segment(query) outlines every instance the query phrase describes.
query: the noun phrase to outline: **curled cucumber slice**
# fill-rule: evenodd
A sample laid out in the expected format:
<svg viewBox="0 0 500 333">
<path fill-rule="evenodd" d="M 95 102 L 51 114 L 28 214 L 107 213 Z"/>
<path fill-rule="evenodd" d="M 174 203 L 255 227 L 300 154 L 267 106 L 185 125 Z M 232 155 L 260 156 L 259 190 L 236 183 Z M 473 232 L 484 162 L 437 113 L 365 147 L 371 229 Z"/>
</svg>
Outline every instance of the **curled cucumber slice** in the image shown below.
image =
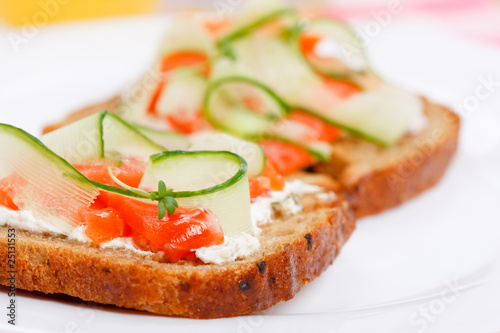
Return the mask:
<svg viewBox="0 0 500 333">
<path fill-rule="evenodd" d="M 352 133 L 383 146 L 389 146 L 394 144 L 409 130 L 411 126 L 423 113 L 423 104 L 420 98 L 405 91 L 388 85 L 384 85 L 375 90 L 367 90 L 327 107 L 323 104 L 312 101 L 307 101 L 308 112 L 327 122 L 345 129 Z"/>
<path fill-rule="evenodd" d="M 201 133 L 194 136 L 191 139 L 192 144 L 189 148 L 190 151 L 228 151 L 239 155 L 244 158 L 248 165 L 248 172 L 249 176 L 257 176 L 261 174 L 266 164 L 266 155 L 260 146 L 256 143 L 240 139 L 227 134 L 216 132 L 209 133 Z"/>
<path fill-rule="evenodd" d="M 19 128 L 4 124 L 0 124 L 0 181 L 7 181 L 13 192 L 12 200 L 19 208 L 31 212 L 35 218 L 42 220 L 56 232 L 68 235 L 81 223 L 80 211 L 90 206 L 99 193 L 98 188 L 67 162 L 48 148 L 40 141 Z"/>
<path fill-rule="evenodd" d="M 134 127 L 142 134 L 148 138 L 155 143 L 169 150 L 185 150 L 189 147 L 190 143 L 188 137 L 176 132 L 165 130 L 156 129 L 141 125 L 133 124 Z"/>
<path fill-rule="evenodd" d="M 348 78 L 357 73 L 365 73 L 371 71 L 369 64 L 362 45 L 354 30 L 344 22 L 332 19 L 324 18 L 320 18 L 311 21 L 302 28 L 299 38 L 304 37 L 310 37 L 319 39 L 315 47 L 315 54 L 318 56 L 309 55 L 305 55 L 306 59 L 313 68 L 319 72 L 339 78 Z"/>
<path fill-rule="evenodd" d="M 155 189 L 160 180 L 164 181 L 167 186 L 174 190 L 173 196 L 177 199 L 179 206 L 188 207 L 202 206 L 211 210 L 217 217 L 226 236 L 235 236 L 242 232 L 253 233 L 250 215 L 250 198 L 247 169 L 247 164 L 243 158 L 233 153 L 225 151 L 173 151 L 156 154 L 151 157 L 140 185 L 141 189 L 148 190 Z"/>
<path fill-rule="evenodd" d="M 263 138 L 273 138 L 295 144 L 306 149 L 314 156 L 320 160 L 329 160 L 331 153 L 329 144 L 307 140 L 297 128 L 303 129 L 303 125 L 289 121 L 283 118 L 291 108 L 271 90 L 256 80 L 245 76 L 228 76 L 217 80 L 210 85 L 205 97 L 204 112 L 208 120 L 217 128 L 231 134 L 251 140 L 259 140 Z M 263 108 L 257 112 L 249 107 L 246 102 L 248 96 L 255 97 L 258 104 L 257 108 Z M 256 169 L 251 163 L 251 175 L 255 175 Z"/>
<path fill-rule="evenodd" d="M 101 159 L 120 160 L 128 157 L 132 157 L 146 161 L 150 155 L 163 151 L 165 148 L 149 139 L 133 126 L 115 115 L 104 110 L 103 112 L 92 115 L 42 136 L 41 141 L 57 154 L 65 159 L 72 164 L 81 164 L 89 161 Z"/>
<path fill-rule="evenodd" d="M 288 27 L 294 24 L 296 19 L 296 12 L 291 8 L 279 1 L 273 0 L 256 0 L 252 1 L 248 1 L 243 9 L 235 19 L 233 25 L 223 34 L 218 43 L 219 46 L 242 38 L 251 34 L 263 26 L 274 21 L 279 21 L 278 24 L 284 27 Z"/>
<path fill-rule="evenodd" d="M 287 107 L 281 99 L 268 88 L 256 81 L 250 78 L 241 76 L 235 76 L 231 77 L 226 77 L 216 80 L 210 84 L 206 93 L 204 101 L 204 114 L 211 123 L 220 129 L 241 137 L 256 137 L 263 132 L 279 117 L 287 113 Z M 262 112 L 256 113 L 247 102 L 260 104 L 256 108 L 261 108 Z"/>
<path fill-rule="evenodd" d="M 158 62 L 160 61 L 165 57 L 178 52 L 191 52 L 203 54 L 209 58 L 213 56 L 215 52 L 215 44 L 212 38 L 200 23 L 188 18 L 174 18 L 176 19 L 170 20 L 169 27 L 162 40 L 157 55 Z"/>
<path fill-rule="evenodd" d="M 198 70 L 190 68 L 181 68 L 175 70 L 168 76 L 167 83 L 162 90 L 155 106 L 156 113 L 162 118 L 175 113 L 182 116 L 186 119 L 190 119 L 201 110 L 204 95 L 207 85 L 207 79 Z"/>
</svg>

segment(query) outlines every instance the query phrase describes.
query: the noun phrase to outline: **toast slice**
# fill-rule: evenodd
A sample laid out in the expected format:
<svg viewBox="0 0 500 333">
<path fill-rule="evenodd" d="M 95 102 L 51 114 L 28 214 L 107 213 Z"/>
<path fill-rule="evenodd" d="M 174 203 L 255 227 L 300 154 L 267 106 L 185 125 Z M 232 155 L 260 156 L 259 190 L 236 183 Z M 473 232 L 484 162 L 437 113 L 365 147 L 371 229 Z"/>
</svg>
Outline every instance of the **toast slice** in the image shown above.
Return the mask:
<svg viewBox="0 0 500 333">
<path fill-rule="evenodd" d="M 165 263 L 158 254 L 142 255 L 127 250 L 103 248 L 68 240 L 64 237 L 58 237 L 17 230 L 15 239 L 16 263 L 16 288 L 47 293 L 62 293 L 85 300 L 166 315 L 194 318 L 215 318 L 235 316 L 263 310 L 281 301 L 289 300 L 307 283 L 316 277 L 330 265 L 354 229 L 354 220 L 346 202 L 339 197 L 321 201 L 313 194 L 305 194 L 299 198 L 304 210 L 296 215 L 291 214 L 277 206 L 274 210 L 273 222 L 261 226 L 262 232 L 259 237 L 261 249 L 246 259 L 218 265 L 180 260 L 176 263 Z M 0 284 L 10 285 L 7 260 L 8 256 L 7 227 L 0 227 Z M 325 176 L 308 176 L 308 180 L 318 184 L 333 183 Z"/>
<path fill-rule="evenodd" d="M 457 149 L 460 119 L 457 115 L 447 108 L 430 102 L 423 98 L 425 116 L 427 117 L 427 124 L 418 134 L 405 136 L 394 147 L 384 148 L 370 142 L 354 137 L 345 137 L 333 142 L 333 152 L 331 161 L 313 166 L 312 171 L 331 175 L 341 183 L 344 194 L 358 217 L 375 214 L 398 205 L 417 195 L 436 184 L 442 177 Z"/>
<path fill-rule="evenodd" d="M 445 107 L 433 103 L 422 97 L 425 106 L 424 111 L 427 118 L 427 123 L 424 129 L 415 135 L 408 135 L 403 138 L 393 147 L 385 148 L 353 136 L 344 136 L 333 143 L 333 152 L 331 160 L 325 163 L 320 163 L 310 168 L 311 172 L 327 174 L 334 177 L 341 185 L 343 193 L 357 217 L 361 217 L 378 213 L 398 205 L 417 195 L 436 184 L 443 176 L 457 148 L 460 119 L 455 113 Z M 93 113 L 107 109 L 112 112 L 117 112 L 120 98 L 116 97 L 108 101 L 83 109 L 72 114 L 58 123 L 45 127 L 44 133 L 49 132 Z"/>
<path fill-rule="evenodd" d="M 120 104 L 121 99 L 118 95 L 110 99 L 87 107 L 78 111 L 73 112 L 60 121 L 53 124 L 48 125 L 43 128 L 43 134 L 50 132 L 86 117 L 104 110 L 107 110 L 115 113 Z"/>
</svg>

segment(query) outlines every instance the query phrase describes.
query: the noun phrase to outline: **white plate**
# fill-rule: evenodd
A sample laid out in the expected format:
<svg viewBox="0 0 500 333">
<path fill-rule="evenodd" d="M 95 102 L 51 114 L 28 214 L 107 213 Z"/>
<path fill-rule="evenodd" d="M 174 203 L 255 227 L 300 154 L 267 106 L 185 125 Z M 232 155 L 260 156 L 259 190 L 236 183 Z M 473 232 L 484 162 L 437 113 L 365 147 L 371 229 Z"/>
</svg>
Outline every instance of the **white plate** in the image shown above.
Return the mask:
<svg viewBox="0 0 500 333">
<path fill-rule="evenodd" d="M 500 241 L 500 111 L 500 87 L 495 86 L 489 97 L 480 100 L 477 109 L 464 116 L 459 151 L 444 179 L 434 188 L 406 204 L 377 216 L 363 219 L 336 261 L 322 276 L 307 286 L 292 300 L 255 315 L 219 320 L 193 320 L 158 316 L 18 291 L 17 299 L 17 326 L 8 325 L 5 313 L 0 321 L 0 331 L 29 332 L 116 332 L 160 331 L 177 332 L 271 332 L 276 331 L 327 332 L 491 332 L 500 329 Z M 38 135 L 43 125 L 60 118 L 70 111 L 113 95 L 146 70 L 166 22 L 165 17 L 145 17 L 56 26 L 41 30 L 15 54 L 7 38 L 0 38 L 0 122 L 12 123 Z M 459 39 L 432 22 L 408 18 L 405 22 L 395 21 L 369 40 L 368 48 L 375 67 L 390 80 L 452 106 L 467 100 L 471 102 L 482 77 L 500 81 L 500 50 Z M 0 306 L 6 314 L 8 301 L 6 289 L 0 289 Z M 8 37 L 6 29 L 1 27 L 0 36 Z"/>
</svg>

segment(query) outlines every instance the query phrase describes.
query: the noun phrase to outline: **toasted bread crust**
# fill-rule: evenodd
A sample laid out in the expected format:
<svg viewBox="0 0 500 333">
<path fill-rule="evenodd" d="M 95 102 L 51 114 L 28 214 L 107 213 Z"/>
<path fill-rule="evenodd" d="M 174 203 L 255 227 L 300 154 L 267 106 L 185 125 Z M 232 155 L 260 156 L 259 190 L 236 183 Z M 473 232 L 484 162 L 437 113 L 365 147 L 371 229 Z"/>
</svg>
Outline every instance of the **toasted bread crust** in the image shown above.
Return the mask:
<svg viewBox="0 0 500 333">
<path fill-rule="evenodd" d="M 121 98 L 117 96 L 110 99 L 94 105 L 89 106 L 83 109 L 77 111 L 70 114 L 60 121 L 56 123 L 48 125 L 43 128 L 43 132 L 44 134 L 65 126 L 78 120 L 99 112 L 106 110 L 111 112 L 117 109 L 119 105 Z"/>
<path fill-rule="evenodd" d="M 180 261 L 176 263 L 163 263 L 155 256 L 143 256 L 126 250 L 106 249 L 70 241 L 64 238 L 38 234 L 17 230 L 15 239 L 16 265 L 16 288 L 47 293 L 62 293 L 85 300 L 166 315 L 196 318 L 216 318 L 240 315 L 263 310 L 281 301 L 289 300 L 307 283 L 316 277 L 329 266 L 355 227 L 353 217 L 348 211 L 346 203 L 340 200 L 328 203 L 305 197 L 301 201 L 306 211 L 294 216 L 278 217 L 274 223 L 262 226 L 263 232 L 260 238 L 262 246 L 261 251 L 246 259 L 220 265 L 206 264 L 199 262 Z M 9 286 L 8 259 L 8 227 L 0 227 L 0 284 Z"/>
<path fill-rule="evenodd" d="M 358 218 L 374 214 L 399 205 L 435 185 L 443 176 L 457 148 L 460 123 L 460 118 L 450 110 L 442 106 L 430 103 L 427 99 L 423 99 L 428 123 L 425 129 L 413 136 L 406 136 L 394 146 L 389 148 L 383 148 L 369 142 L 354 138 L 344 138 L 333 144 L 334 153 L 331 161 L 313 166 L 313 171 L 332 175 L 340 182 L 346 197 Z"/>
</svg>

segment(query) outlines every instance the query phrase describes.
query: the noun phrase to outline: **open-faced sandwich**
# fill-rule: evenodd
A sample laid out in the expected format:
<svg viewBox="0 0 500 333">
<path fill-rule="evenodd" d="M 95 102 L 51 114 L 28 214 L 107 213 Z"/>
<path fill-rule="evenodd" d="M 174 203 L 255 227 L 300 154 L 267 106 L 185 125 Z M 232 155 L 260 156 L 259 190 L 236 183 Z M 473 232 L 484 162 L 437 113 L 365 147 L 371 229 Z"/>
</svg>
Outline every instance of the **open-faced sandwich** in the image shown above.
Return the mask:
<svg viewBox="0 0 500 333">
<path fill-rule="evenodd" d="M 452 111 L 385 82 L 371 68 L 355 32 L 343 22 L 329 17 L 301 13 L 277 1 L 249 1 L 238 15 L 221 20 L 191 15 L 173 20 L 160 48 L 152 70 L 134 86 L 118 97 L 74 114 L 62 122 L 48 127 L 47 132 L 90 113 L 108 109 L 133 122 L 158 129 L 187 134 L 210 130 L 219 130 L 259 143 L 277 170 L 286 175 L 302 169 L 329 174 L 337 179 L 357 216 L 371 215 L 397 205 L 431 187 L 442 177 L 457 147 L 459 119 Z"/>
<path fill-rule="evenodd" d="M 303 14 L 274 1 L 250 1 L 237 16 L 218 21 L 192 16 L 173 19 L 151 70 L 138 83 L 117 97 L 73 114 L 60 123 L 47 127 L 41 142 L 17 128 L 0 124 L 0 220 L 3 234 L 16 227 L 17 288 L 53 293 L 62 293 L 88 300 L 169 315 L 203 318 L 234 316 L 261 310 L 290 298 L 305 284 L 321 273 L 332 261 L 354 228 L 353 215 L 364 216 L 393 207 L 427 189 L 440 179 L 456 149 L 460 120 L 450 111 L 383 81 L 371 68 L 354 31 L 344 23 L 330 18 Z M 8 264 L 7 237 L 2 237 L 1 258 Z M 0 272 L 1 284 L 8 284 L 6 264 Z"/>
<path fill-rule="evenodd" d="M 197 318 L 210 318 L 235 316 L 265 309 L 280 301 L 287 300 L 329 266 L 355 227 L 347 203 L 333 191 L 335 183 L 323 176 L 304 176 L 286 180 L 272 167 L 259 145 L 223 134 L 206 135 L 202 141 L 184 141 L 175 136 L 162 136 L 163 146 L 151 141 L 139 129 L 108 112 L 102 112 L 82 119 L 43 136 L 40 141 L 18 128 L 0 123 L 0 234 L 0 284 L 9 285 L 14 270 L 16 288 L 51 293 L 62 293 L 86 300 L 161 314 Z M 15 244 L 8 243 L 8 235 L 15 233 Z M 11 247 L 15 247 L 15 260 L 8 255 Z M 175 150 L 182 144 L 185 150 Z"/>
</svg>

